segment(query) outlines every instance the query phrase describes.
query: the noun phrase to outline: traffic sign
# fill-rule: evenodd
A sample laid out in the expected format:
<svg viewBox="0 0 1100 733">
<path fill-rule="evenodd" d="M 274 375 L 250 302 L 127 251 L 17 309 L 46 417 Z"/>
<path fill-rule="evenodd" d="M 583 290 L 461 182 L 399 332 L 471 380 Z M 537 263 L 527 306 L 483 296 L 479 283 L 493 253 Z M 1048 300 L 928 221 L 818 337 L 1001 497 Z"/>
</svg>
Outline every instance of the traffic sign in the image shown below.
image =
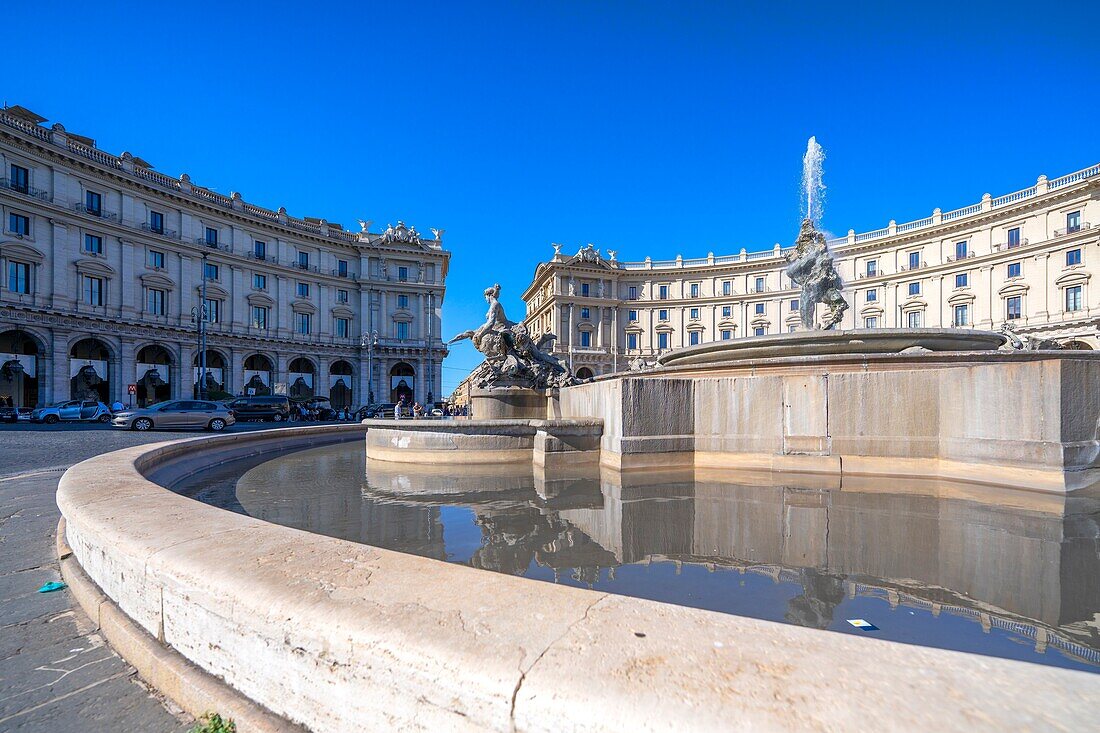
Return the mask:
<svg viewBox="0 0 1100 733">
<path fill-rule="evenodd" d="M 131 395 L 136 395 L 137 385 L 135 384 L 129 384 L 128 387 L 128 394 Z"/>
</svg>

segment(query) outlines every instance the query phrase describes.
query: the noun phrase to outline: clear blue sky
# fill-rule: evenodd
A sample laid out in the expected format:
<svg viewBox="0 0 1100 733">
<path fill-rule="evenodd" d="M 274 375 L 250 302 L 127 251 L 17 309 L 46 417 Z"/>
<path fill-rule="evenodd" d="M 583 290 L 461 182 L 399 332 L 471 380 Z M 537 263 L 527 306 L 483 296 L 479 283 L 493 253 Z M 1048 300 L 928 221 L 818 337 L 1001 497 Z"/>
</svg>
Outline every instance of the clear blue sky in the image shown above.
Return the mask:
<svg viewBox="0 0 1100 733">
<path fill-rule="evenodd" d="M 188 172 L 197 183 L 264 205 L 354 226 L 356 218 L 446 229 L 445 244 L 453 253 L 443 325 L 447 336 L 483 321 L 482 288 L 500 281 L 510 317 L 522 317 L 521 292 L 555 240 L 573 251 L 585 242 L 620 251 L 620 259 L 690 257 L 757 249 L 792 240 L 797 230 L 800 157 L 811 134 L 827 148 L 825 228 L 838 233 L 867 230 L 976 202 L 985 191 L 997 195 L 1100 161 L 1099 3 L 1009 2 L 798 4 L 786 2 L 517 2 L 192 3 L 10 4 L 4 12 L 7 33 L 0 96 L 92 137 L 108 152 L 130 150 L 170 176 Z M 478 361 L 470 346 L 462 344 L 445 363 L 446 392 Z"/>
</svg>

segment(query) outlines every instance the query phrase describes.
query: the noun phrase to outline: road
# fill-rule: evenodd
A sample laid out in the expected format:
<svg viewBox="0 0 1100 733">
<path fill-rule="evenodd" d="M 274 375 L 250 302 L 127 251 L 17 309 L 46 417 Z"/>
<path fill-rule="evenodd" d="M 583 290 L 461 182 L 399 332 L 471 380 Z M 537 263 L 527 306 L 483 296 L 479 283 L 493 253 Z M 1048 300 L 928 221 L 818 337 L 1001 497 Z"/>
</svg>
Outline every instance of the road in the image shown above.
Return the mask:
<svg viewBox="0 0 1100 733">
<path fill-rule="evenodd" d="M 0 732 L 27 731 L 58 733 L 85 733 L 89 731 L 181 732 L 189 730 L 194 721 L 152 693 L 137 678 L 133 668 L 111 650 L 67 590 L 39 594 L 35 591 L 48 581 L 61 581 L 55 549 L 55 532 L 60 515 L 55 502 L 56 486 L 65 468 L 86 458 L 130 446 L 204 434 L 192 431 L 129 432 L 98 424 L 60 424 L 52 426 L 27 424 L 0 424 Z M 268 429 L 273 424 L 248 423 L 232 426 L 229 431 Z"/>
</svg>

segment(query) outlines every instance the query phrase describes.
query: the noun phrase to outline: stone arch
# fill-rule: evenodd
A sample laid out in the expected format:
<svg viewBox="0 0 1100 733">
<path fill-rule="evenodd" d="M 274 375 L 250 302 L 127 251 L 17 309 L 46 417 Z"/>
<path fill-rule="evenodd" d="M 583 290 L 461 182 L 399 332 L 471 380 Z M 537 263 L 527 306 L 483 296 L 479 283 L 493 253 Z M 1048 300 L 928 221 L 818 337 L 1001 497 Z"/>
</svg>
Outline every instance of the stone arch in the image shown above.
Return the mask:
<svg viewBox="0 0 1100 733">
<path fill-rule="evenodd" d="M 110 404 L 110 386 L 114 375 L 112 365 L 117 352 L 103 339 L 85 336 L 75 338 L 69 348 L 70 399 L 91 399 Z"/>
<path fill-rule="evenodd" d="M 200 396 L 200 387 L 204 388 L 205 397 L 215 399 L 223 399 L 232 396 L 229 391 L 229 366 L 231 362 L 226 354 L 217 349 L 206 348 L 206 371 L 205 375 L 200 374 L 200 354 L 197 350 L 192 359 L 192 375 L 193 393 L 196 398 Z M 204 379 L 204 383 L 200 385 L 200 379 Z"/>
<path fill-rule="evenodd" d="M 253 353 L 243 360 L 243 391 L 245 395 L 265 396 L 271 394 L 276 362 L 273 358 L 261 353 Z"/>
<path fill-rule="evenodd" d="M 153 343 L 142 346 L 135 351 L 135 380 L 136 388 L 135 401 L 138 406 L 142 407 L 169 399 L 171 394 L 172 369 L 177 360 L 172 351 L 165 345 Z"/>
<path fill-rule="evenodd" d="M 350 408 L 354 406 L 353 400 L 354 368 L 350 362 L 341 359 L 332 362 L 329 368 L 329 396 L 332 407 L 339 410 L 345 407 Z"/>
<path fill-rule="evenodd" d="M 22 407 L 34 407 L 40 403 L 42 393 L 40 389 L 45 383 L 45 356 L 48 352 L 45 340 L 31 330 L 17 328 L 0 332 L 0 404 Z"/>
<path fill-rule="evenodd" d="M 397 403 L 403 396 L 406 403 L 411 405 L 415 398 L 415 370 L 409 363 L 401 361 L 393 365 L 390 370 L 390 393 L 391 401 Z"/>
<path fill-rule="evenodd" d="M 1068 350 L 1076 350 L 1085 351 L 1094 350 L 1094 346 L 1080 339 L 1073 339 L 1062 344 L 1062 348 Z"/>
<path fill-rule="evenodd" d="M 575 375 L 578 379 L 590 379 L 594 377 L 594 373 L 589 367 L 585 366 L 578 369 Z"/>
<path fill-rule="evenodd" d="M 291 398 L 300 399 L 307 399 L 316 395 L 317 365 L 311 358 L 300 356 L 290 360 L 288 367 L 288 394 Z"/>
</svg>

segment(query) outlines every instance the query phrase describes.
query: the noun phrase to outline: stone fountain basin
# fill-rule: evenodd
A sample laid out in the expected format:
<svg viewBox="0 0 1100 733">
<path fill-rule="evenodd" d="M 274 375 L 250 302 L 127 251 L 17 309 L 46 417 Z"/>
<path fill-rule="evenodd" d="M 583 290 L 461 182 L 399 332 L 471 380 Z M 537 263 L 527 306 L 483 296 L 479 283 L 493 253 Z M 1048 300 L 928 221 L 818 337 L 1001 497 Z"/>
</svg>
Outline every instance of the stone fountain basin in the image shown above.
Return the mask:
<svg viewBox="0 0 1100 733">
<path fill-rule="evenodd" d="M 853 354 L 894 354 L 915 348 L 936 352 L 967 352 L 996 350 L 1006 343 L 1005 337 L 999 333 L 969 329 L 929 329 L 866 329 L 818 331 L 803 331 L 712 342 L 678 349 L 661 355 L 657 361 L 662 366 L 685 366 L 726 362 L 734 360 Z"/>
</svg>

